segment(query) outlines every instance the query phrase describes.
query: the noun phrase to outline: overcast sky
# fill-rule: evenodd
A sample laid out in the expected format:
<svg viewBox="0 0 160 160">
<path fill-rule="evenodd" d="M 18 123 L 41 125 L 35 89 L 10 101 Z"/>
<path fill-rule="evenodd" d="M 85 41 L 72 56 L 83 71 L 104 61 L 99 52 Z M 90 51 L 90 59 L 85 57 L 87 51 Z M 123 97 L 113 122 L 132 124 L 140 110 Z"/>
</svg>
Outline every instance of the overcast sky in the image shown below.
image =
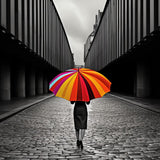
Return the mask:
<svg viewBox="0 0 160 160">
<path fill-rule="evenodd" d="M 88 36 L 92 31 L 93 29 L 93 25 L 95 22 L 95 16 L 98 12 L 99 8 L 102 12 L 103 11 L 106 1 L 107 0 L 53 0 L 54 3 L 57 9 L 66 32 L 70 45 L 71 49 L 74 54 L 74 58 L 75 62 L 77 65 L 84 64 L 83 60 L 84 54 L 84 44 Z"/>
</svg>

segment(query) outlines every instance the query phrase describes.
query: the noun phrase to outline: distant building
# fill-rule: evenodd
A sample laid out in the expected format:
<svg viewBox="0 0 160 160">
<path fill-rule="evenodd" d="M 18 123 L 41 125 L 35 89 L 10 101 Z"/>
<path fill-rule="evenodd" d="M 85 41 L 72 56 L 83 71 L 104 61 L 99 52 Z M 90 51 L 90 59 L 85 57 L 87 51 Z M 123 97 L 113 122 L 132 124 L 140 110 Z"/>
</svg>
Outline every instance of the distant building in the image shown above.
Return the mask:
<svg viewBox="0 0 160 160">
<path fill-rule="evenodd" d="M 95 23 L 93 27 L 93 32 L 95 33 L 99 25 L 101 19 L 102 13 L 102 11 L 101 13 L 99 9 L 98 12 L 98 13 L 95 17 Z"/>
<path fill-rule="evenodd" d="M 88 37 L 85 44 L 84 45 L 84 61 L 90 48 L 92 42 L 94 38 L 94 36 L 98 27 L 98 25 L 99 25 L 102 14 L 102 11 L 101 13 L 99 9 L 98 12 L 98 13 L 95 17 L 95 24 L 93 26 L 93 31 L 92 32 Z"/>
<path fill-rule="evenodd" d="M 75 65 L 74 69 L 75 68 L 84 68 L 84 65 Z"/>
<path fill-rule="evenodd" d="M 90 46 L 94 37 L 94 30 L 88 37 L 85 44 L 84 45 L 84 59 L 85 59 L 90 48 Z"/>
</svg>

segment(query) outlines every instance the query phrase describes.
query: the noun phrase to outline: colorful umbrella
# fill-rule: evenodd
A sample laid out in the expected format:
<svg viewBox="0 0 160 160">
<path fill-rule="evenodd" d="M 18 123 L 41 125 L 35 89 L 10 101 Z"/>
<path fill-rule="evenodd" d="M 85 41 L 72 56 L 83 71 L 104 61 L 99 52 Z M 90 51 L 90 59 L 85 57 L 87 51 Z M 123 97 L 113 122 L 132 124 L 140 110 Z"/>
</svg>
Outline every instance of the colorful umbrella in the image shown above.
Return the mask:
<svg viewBox="0 0 160 160">
<path fill-rule="evenodd" d="M 74 68 L 69 70 L 68 70 L 56 76 L 49 84 L 49 90 L 53 92 L 55 96 L 63 98 L 70 101 L 83 101 L 87 102 L 91 100 L 92 99 L 101 97 L 106 93 L 110 91 L 111 82 L 104 76 L 98 72 L 95 71 L 90 69 L 85 68 L 81 68 L 77 69 L 78 68 Z"/>
</svg>

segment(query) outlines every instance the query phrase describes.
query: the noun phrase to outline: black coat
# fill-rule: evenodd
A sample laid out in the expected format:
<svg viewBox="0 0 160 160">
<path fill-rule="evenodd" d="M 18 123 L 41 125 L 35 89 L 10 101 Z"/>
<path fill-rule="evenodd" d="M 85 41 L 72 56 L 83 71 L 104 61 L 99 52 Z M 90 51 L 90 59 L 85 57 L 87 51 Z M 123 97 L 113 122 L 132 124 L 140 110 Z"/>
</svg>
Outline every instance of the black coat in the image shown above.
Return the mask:
<svg viewBox="0 0 160 160">
<path fill-rule="evenodd" d="M 88 104 L 91 102 L 85 102 L 79 101 L 73 102 L 72 100 L 71 104 L 74 104 L 75 102 L 74 113 L 74 119 L 75 129 L 87 129 L 87 121 L 88 115 L 86 103 Z"/>
</svg>

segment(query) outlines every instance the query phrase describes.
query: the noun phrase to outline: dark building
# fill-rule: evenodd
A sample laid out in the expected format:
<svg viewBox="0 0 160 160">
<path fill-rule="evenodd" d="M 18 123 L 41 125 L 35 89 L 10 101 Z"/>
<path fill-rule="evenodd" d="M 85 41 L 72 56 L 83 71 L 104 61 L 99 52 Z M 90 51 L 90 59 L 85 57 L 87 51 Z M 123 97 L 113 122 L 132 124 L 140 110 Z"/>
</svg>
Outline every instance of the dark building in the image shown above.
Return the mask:
<svg viewBox="0 0 160 160">
<path fill-rule="evenodd" d="M 121 92 L 126 94 L 130 94 L 139 97 L 160 97 L 160 92 L 159 94 L 160 86 L 160 76 L 158 75 L 160 66 L 159 60 L 160 44 L 160 0 L 108 0 L 105 6 L 100 23 L 96 32 L 90 48 L 85 59 L 85 66 L 101 72 L 107 76 L 112 82 L 112 91 Z"/>
<path fill-rule="evenodd" d="M 58 72 L 74 67 L 73 57 L 64 28 L 56 9 L 54 5 L 52 0 L 0 0 L 0 100 L 9 100 L 15 97 L 20 97 L 33 96 L 39 94 L 48 93 L 48 88 L 49 82 Z"/>
</svg>

